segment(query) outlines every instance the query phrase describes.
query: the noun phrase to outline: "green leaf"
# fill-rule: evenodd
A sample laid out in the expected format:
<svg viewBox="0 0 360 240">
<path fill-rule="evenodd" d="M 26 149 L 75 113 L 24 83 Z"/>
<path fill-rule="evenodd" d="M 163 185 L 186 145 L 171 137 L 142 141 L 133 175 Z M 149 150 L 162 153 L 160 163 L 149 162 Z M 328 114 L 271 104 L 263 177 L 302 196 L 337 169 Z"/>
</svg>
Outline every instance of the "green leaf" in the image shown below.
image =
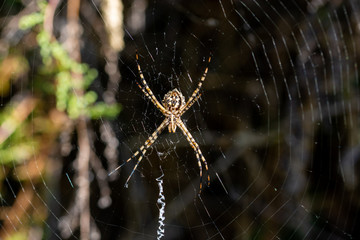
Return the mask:
<svg viewBox="0 0 360 240">
<path fill-rule="evenodd" d="M 68 106 L 67 108 L 68 114 L 71 119 L 75 119 L 79 117 L 82 113 L 84 109 L 84 101 L 83 97 L 72 95 L 69 96 Z"/>
<path fill-rule="evenodd" d="M 19 142 L 15 145 L 10 147 L 8 146 L 2 148 L 4 149 L 0 149 L 0 164 L 7 164 L 20 163 L 32 157 L 36 147 L 36 143 L 33 141 L 30 142 Z"/>
<path fill-rule="evenodd" d="M 43 21 L 44 17 L 43 13 L 36 12 L 29 15 L 23 16 L 19 21 L 19 28 L 23 30 L 26 30 L 31 28 L 35 26 L 36 25 L 41 24 Z"/>
<path fill-rule="evenodd" d="M 9 237 L 8 235 L 7 240 L 24 240 L 28 239 L 28 237 L 25 231 L 19 231 L 15 233 L 12 233 Z"/>
<path fill-rule="evenodd" d="M 61 111 L 65 111 L 68 105 L 69 93 L 71 90 L 71 77 L 70 73 L 66 71 L 63 71 L 57 74 L 57 86 L 56 90 L 57 108 Z"/>
<path fill-rule="evenodd" d="M 122 109 L 122 106 L 119 104 L 115 104 L 109 105 L 105 103 L 101 102 L 100 102 L 95 105 L 91 106 L 88 110 L 89 110 L 90 117 L 93 119 L 98 119 L 102 117 L 110 118 L 114 118 L 119 114 Z"/>
<path fill-rule="evenodd" d="M 89 91 L 85 93 L 84 97 L 86 104 L 86 105 L 90 105 L 94 103 L 97 99 L 97 94 L 93 91 Z"/>
</svg>

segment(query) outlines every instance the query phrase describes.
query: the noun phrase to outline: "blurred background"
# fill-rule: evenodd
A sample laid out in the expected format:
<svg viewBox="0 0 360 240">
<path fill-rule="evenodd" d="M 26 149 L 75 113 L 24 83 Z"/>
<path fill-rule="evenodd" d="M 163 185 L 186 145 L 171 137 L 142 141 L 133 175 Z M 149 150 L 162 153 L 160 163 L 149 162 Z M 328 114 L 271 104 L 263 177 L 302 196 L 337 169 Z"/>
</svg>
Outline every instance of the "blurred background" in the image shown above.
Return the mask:
<svg viewBox="0 0 360 240">
<path fill-rule="evenodd" d="M 129 0 L 2 0 L 0 7 L 0 239 L 307 239 L 360 239 L 359 178 L 360 138 L 359 111 L 360 3 L 356 0 L 241 0 L 165 1 Z M 170 134 L 166 128 L 146 154 L 126 186 L 126 182 L 137 161 L 137 157 L 112 172 L 136 152 L 163 121 L 164 116 L 143 93 L 136 83 L 141 83 L 137 65 L 141 66 L 145 78 L 159 102 L 169 90 L 176 88 L 188 99 L 195 89 L 206 68 L 208 72 L 199 99 L 181 118 L 198 144 L 209 166 L 209 171 L 202 170 L 211 177 L 210 187 L 203 180 L 203 190 L 199 196 L 199 168 L 195 153 L 180 130 Z M 158 219 L 163 206 L 165 219 Z"/>
</svg>

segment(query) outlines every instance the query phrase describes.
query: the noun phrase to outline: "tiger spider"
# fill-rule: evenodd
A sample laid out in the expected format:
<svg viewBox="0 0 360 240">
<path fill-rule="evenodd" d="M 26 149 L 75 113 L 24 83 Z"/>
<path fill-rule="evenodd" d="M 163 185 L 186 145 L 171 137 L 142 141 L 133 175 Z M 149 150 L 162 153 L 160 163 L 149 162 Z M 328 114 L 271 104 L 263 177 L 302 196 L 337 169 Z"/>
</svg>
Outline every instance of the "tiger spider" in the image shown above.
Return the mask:
<svg viewBox="0 0 360 240">
<path fill-rule="evenodd" d="M 182 115 L 199 99 L 201 95 L 199 91 L 206 77 L 208 69 L 207 66 L 198 84 L 198 86 L 192 94 L 188 101 L 185 104 L 185 98 L 182 93 L 175 88 L 167 93 L 164 97 L 161 104 L 154 95 L 152 91 L 146 82 L 139 63 L 138 62 L 138 54 L 136 53 L 137 66 L 143 86 L 138 83 L 137 84 L 147 98 L 161 111 L 165 118 L 161 124 L 145 142 L 136 153 L 125 162 L 112 171 L 109 175 L 110 175 L 119 169 L 125 164 L 129 162 L 141 152 L 141 155 L 138 160 L 131 173 L 127 179 L 125 185 L 127 187 L 129 181 L 149 147 L 153 144 L 159 135 L 167 125 L 170 133 L 175 133 L 177 126 L 181 129 L 187 140 L 195 152 L 200 172 L 200 181 L 199 194 L 201 193 L 202 187 L 202 167 L 201 160 L 205 166 L 206 171 L 208 172 L 208 165 L 198 145 L 190 133 L 181 119 Z M 210 185 L 210 177 L 208 173 L 207 180 L 207 184 Z M 211 60 L 211 55 L 208 60 L 209 64 Z"/>
</svg>

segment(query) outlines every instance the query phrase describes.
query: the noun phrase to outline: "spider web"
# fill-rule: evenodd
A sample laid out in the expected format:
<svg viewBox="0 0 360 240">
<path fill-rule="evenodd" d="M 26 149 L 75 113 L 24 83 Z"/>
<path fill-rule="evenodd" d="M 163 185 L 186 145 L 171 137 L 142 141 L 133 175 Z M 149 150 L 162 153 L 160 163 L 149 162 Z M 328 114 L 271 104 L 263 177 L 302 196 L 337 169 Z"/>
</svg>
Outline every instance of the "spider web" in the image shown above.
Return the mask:
<svg viewBox="0 0 360 240">
<path fill-rule="evenodd" d="M 159 204 L 159 178 L 162 174 L 163 193 L 165 197 L 165 229 L 163 239 L 359 239 L 360 233 L 356 227 L 359 223 L 358 193 L 359 101 L 358 47 L 360 19 L 359 4 L 356 0 L 332 1 L 323 0 L 303 1 L 222 0 L 212 1 L 124 1 L 125 48 L 116 58 L 121 80 L 114 85 L 116 100 L 124 106 L 116 120 L 110 121 L 103 119 L 91 121 L 94 130 L 92 149 L 108 172 L 124 162 L 136 152 L 163 121 L 164 116 L 144 95 L 137 85 L 140 80 L 134 53 L 139 52 L 139 62 L 147 82 L 160 102 L 168 91 L 177 88 L 188 99 L 196 88 L 205 68 L 209 70 L 201 91 L 201 97 L 181 118 L 195 139 L 208 163 L 212 183 L 199 195 L 199 170 L 195 153 L 180 130 L 169 134 L 166 128 L 146 154 L 126 187 L 124 185 L 136 163 L 135 158 L 105 180 L 109 185 L 109 202 L 101 204 L 103 184 L 99 183 L 98 172 L 90 171 L 90 211 L 92 218 L 92 239 L 155 239 L 158 228 Z M 76 133 L 60 134 L 60 145 L 70 148 L 66 156 L 52 156 L 52 166 L 43 173 L 41 155 L 33 167 L 7 174 L 8 168 L 2 167 L 1 205 L 6 208 L 18 202 L 25 215 L 5 213 L 1 214 L 1 230 L 26 228 L 34 239 L 81 239 L 79 229 L 72 229 L 73 219 L 68 218 L 76 207 L 74 196 L 77 190 L 75 159 L 77 150 Z M 81 24 L 88 39 L 83 41 L 82 58 L 96 68 L 100 75 L 90 87 L 106 100 L 106 85 L 112 79 L 105 67 L 109 59 L 99 50 L 106 42 L 95 28 L 105 22 L 99 1 L 82 1 Z M 5 1 L 0 7 L 2 19 L 12 18 L 21 7 L 18 1 Z M 31 87 L 34 80 L 29 80 L 30 90 L 17 83 L 10 88 L 15 93 L 30 92 L 31 96 L 38 97 Z M 9 20 L 1 24 L 2 38 L 19 39 L 11 35 Z M 118 154 L 111 166 L 105 151 L 111 144 Z M 23 182 L 24 175 L 32 175 L 32 168 L 40 176 L 37 181 Z M 67 3 L 63 2 L 57 9 L 57 20 L 61 21 Z M 118 142 L 108 143 L 103 133 L 112 133 Z M 29 201 L 25 193 L 33 193 L 35 201 Z M 38 64 L 36 57 L 29 60 L 30 66 Z M 9 97 L 0 100 L 4 106 L 10 101 Z M 31 214 L 25 213 L 31 210 L 38 218 L 34 220 Z M 32 119 L 34 128 L 39 125 Z M 30 78 L 36 75 L 30 71 Z"/>
</svg>

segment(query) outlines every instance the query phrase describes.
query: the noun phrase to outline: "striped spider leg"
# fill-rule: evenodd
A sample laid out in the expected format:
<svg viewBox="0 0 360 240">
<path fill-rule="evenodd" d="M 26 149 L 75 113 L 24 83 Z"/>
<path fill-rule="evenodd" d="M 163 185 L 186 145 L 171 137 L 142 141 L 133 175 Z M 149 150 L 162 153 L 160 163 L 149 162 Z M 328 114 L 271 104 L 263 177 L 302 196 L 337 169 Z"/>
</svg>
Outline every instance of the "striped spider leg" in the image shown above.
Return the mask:
<svg viewBox="0 0 360 240">
<path fill-rule="evenodd" d="M 206 77 L 208 69 L 207 66 L 199 82 L 197 87 L 186 103 L 185 98 L 182 93 L 175 88 L 167 93 L 161 103 L 156 98 L 146 81 L 143 74 L 139 63 L 138 62 L 138 54 L 136 54 L 137 65 L 142 85 L 137 83 L 139 87 L 147 98 L 161 111 L 165 118 L 158 128 L 154 132 L 136 152 L 126 161 L 111 172 L 110 175 L 119 169 L 125 164 L 129 162 L 140 154 L 140 155 L 131 173 L 127 179 L 125 185 L 127 187 L 129 181 L 135 171 L 143 158 L 146 152 L 152 145 L 163 130 L 167 127 L 170 133 L 175 133 L 177 127 L 179 127 L 185 136 L 190 145 L 195 152 L 199 167 L 200 183 L 199 194 L 201 193 L 202 187 L 202 163 L 203 163 L 207 172 L 207 185 L 210 185 L 210 177 L 208 173 L 208 165 L 198 145 L 181 119 L 181 116 L 202 96 L 199 92 Z M 208 63 L 212 60 L 209 56 Z"/>
</svg>

